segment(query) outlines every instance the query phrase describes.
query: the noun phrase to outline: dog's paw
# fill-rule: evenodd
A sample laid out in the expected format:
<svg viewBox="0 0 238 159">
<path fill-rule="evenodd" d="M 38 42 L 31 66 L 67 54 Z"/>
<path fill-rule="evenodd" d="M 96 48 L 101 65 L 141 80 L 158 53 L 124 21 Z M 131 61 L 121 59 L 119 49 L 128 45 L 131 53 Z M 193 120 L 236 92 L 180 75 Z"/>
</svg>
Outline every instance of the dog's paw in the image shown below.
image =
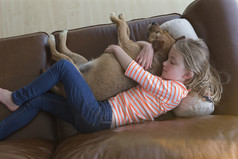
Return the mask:
<svg viewBox="0 0 238 159">
<path fill-rule="evenodd" d="M 68 32 L 68 30 L 64 30 L 59 34 L 67 34 Z"/>
<path fill-rule="evenodd" d="M 51 48 L 55 47 L 55 39 L 54 35 L 51 34 L 50 36 L 49 34 L 48 43 L 50 46 L 51 47 L 53 47 Z"/>
<path fill-rule="evenodd" d="M 112 16 L 116 16 L 116 15 L 113 11 L 110 15 L 110 18 Z"/>
<path fill-rule="evenodd" d="M 116 23 L 118 20 L 118 18 L 114 12 L 113 11 L 110 15 L 110 20 L 114 23 Z"/>
<path fill-rule="evenodd" d="M 55 41 L 55 39 L 54 35 L 51 34 L 49 37 L 49 40 Z"/>
<path fill-rule="evenodd" d="M 63 41 L 66 42 L 67 34 L 68 34 L 68 30 L 63 30 L 59 35 L 60 41 L 63 42 Z"/>
<path fill-rule="evenodd" d="M 125 18 L 124 13 L 120 13 L 118 17 L 119 19 L 124 20 L 124 16 Z"/>
</svg>

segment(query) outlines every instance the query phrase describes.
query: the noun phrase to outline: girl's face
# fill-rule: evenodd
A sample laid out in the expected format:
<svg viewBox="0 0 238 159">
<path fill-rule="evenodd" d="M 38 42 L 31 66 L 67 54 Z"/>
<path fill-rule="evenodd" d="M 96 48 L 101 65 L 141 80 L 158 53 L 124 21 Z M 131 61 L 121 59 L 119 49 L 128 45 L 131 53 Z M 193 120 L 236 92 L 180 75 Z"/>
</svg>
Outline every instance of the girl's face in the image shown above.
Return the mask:
<svg viewBox="0 0 238 159">
<path fill-rule="evenodd" d="M 191 71 L 187 70 L 184 64 L 184 59 L 182 55 L 173 47 L 172 47 L 169 53 L 167 61 L 163 62 L 163 65 L 162 78 L 166 80 L 174 80 L 179 81 L 183 83 L 186 81 L 184 80 L 191 78 Z"/>
</svg>

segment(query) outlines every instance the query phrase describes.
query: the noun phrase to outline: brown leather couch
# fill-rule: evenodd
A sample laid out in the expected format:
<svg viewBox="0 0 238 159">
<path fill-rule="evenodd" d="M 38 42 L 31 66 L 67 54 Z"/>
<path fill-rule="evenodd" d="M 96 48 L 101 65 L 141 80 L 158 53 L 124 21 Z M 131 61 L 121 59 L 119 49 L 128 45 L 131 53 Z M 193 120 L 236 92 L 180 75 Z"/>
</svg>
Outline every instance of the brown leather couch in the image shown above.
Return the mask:
<svg viewBox="0 0 238 159">
<path fill-rule="evenodd" d="M 167 116 L 162 115 L 157 121 L 125 126 L 114 129 L 97 132 L 89 134 L 81 134 L 71 127 L 59 121 L 49 114 L 41 111 L 34 120 L 25 127 L 15 133 L 5 140 L 0 142 L 0 158 L 5 159 L 24 159 L 28 158 L 37 159 L 51 158 L 62 159 L 80 158 L 91 159 L 93 158 L 108 159 L 116 158 L 127 159 L 180 158 L 212 158 L 216 159 L 221 158 L 238 158 L 238 60 L 238 0 L 196 0 L 190 5 L 189 5 L 182 15 L 178 14 L 171 14 L 142 19 L 133 20 L 128 22 L 131 30 L 131 38 L 134 40 L 146 40 L 146 29 L 148 24 L 155 22 L 162 23 L 169 20 L 183 17 L 190 21 L 199 37 L 204 39 L 210 48 L 212 60 L 219 71 L 230 75 L 231 78 L 229 83 L 224 83 L 224 92 L 220 103 L 216 108 L 213 115 L 182 118 L 173 118 L 167 119 Z M 0 87 L 7 88 L 13 91 L 29 83 L 41 73 L 43 68 L 48 68 L 51 64 L 50 53 L 47 41 L 48 35 L 42 32 L 15 37 L 0 39 Z M 109 44 L 117 44 L 117 29 L 115 25 L 111 24 L 105 24 L 90 27 L 75 29 L 69 31 L 67 44 L 70 49 L 83 55 L 88 59 L 99 56 Z M 0 121 L 10 114 L 10 113 L 1 103 L 0 108 Z M 59 32 L 55 32 L 56 38 Z"/>
</svg>

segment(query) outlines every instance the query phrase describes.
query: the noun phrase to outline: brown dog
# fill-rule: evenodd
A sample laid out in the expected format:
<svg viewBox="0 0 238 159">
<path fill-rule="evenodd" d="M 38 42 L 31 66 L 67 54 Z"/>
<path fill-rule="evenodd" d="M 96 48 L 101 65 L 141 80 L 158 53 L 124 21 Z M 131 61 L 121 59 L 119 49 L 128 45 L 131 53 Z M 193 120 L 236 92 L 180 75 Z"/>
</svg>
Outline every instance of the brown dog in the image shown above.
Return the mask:
<svg viewBox="0 0 238 159">
<path fill-rule="evenodd" d="M 57 61 L 61 59 L 66 59 L 73 63 L 79 71 L 90 87 L 97 100 L 101 101 L 105 100 L 136 85 L 137 83 L 130 79 L 124 75 L 124 71 L 120 64 L 112 53 L 104 53 L 99 57 L 91 61 L 86 60 L 85 58 L 78 54 L 72 52 L 68 49 L 66 45 L 67 31 L 63 31 L 60 35 L 60 48 L 61 54 L 56 50 L 55 41 L 52 34 L 48 40 L 51 51 L 53 60 Z M 161 73 L 162 67 L 162 63 L 167 57 L 170 49 L 175 42 L 175 41 L 165 30 L 161 29 L 158 24 L 152 24 L 148 30 L 148 41 L 153 44 L 154 54 L 152 66 L 149 72 L 157 75 Z M 119 44 L 124 50 L 130 56 L 135 60 L 142 48 L 135 42 L 131 41 L 129 37 L 130 31 L 126 22 L 125 22 L 123 14 L 121 14 L 117 17 L 115 14 L 111 14 L 110 18 L 112 22 L 118 26 L 118 38 Z M 60 94 L 65 96 L 65 94 L 62 86 L 58 86 L 57 91 L 55 88 L 55 93 Z"/>
</svg>

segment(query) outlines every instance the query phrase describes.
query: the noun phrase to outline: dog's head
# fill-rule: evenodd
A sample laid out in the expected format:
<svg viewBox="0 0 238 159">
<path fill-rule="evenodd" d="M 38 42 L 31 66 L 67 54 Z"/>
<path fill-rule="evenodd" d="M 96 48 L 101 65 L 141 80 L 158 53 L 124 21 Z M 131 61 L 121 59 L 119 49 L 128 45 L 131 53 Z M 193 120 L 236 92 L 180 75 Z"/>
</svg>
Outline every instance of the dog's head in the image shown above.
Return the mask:
<svg viewBox="0 0 238 159">
<path fill-rule="evenodd" d="M 169 51 L 175 42 L 176 40 L 172 37 L 171 37 L 169 33 L 160 27 L 159 24 L 155 23 L 152 23 L 148 28 L 148 32 L 147 30 L 148 36 L 148 42 L 152 43 L 152 45 L 155 51 L 155 53 L 159 53 L 160 54 L 166 58 L 167 58 L 168 54 Z"/>
</svg>

